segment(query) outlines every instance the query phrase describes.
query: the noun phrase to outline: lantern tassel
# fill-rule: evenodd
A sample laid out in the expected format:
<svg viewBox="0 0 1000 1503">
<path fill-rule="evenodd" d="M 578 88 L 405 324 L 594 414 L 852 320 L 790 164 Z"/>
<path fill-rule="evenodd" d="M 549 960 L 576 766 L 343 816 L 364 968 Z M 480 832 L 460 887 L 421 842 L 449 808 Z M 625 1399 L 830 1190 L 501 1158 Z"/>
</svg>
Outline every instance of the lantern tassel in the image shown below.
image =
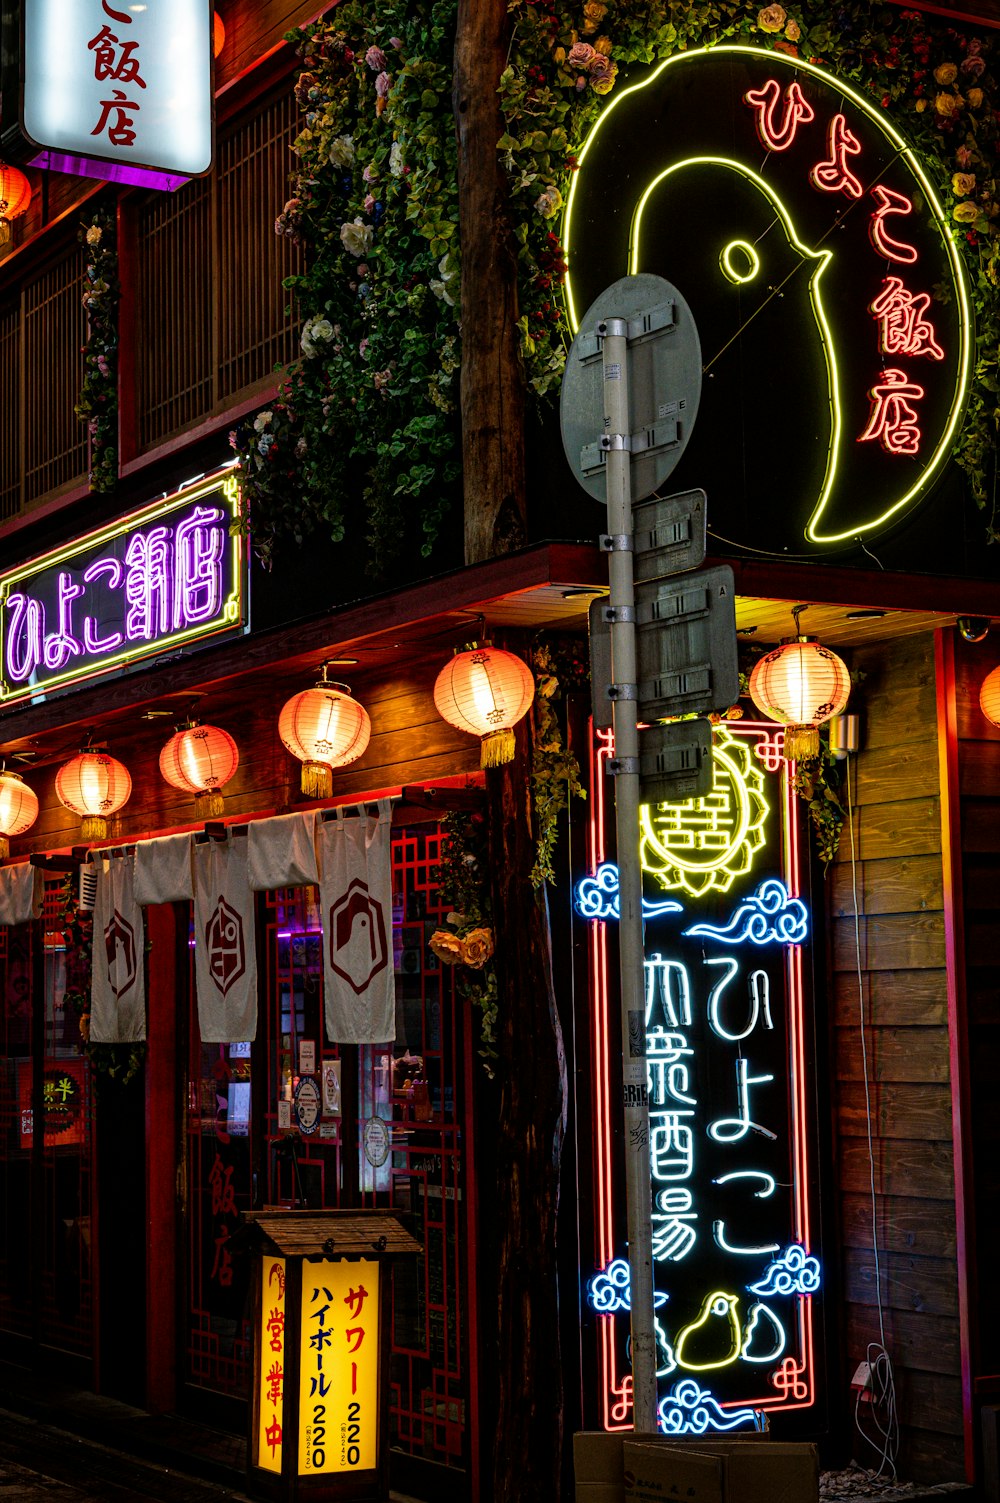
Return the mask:
<svg viewBox="0 0 1000 1503">
<path fill-rule="evenodd" d="M 515 736 L 512 727 L 506 727 L 483 736 L 481 746 L 481 767 L 485 769 L 506 764 L 513 760 L 515 751 Z"/>
<path fill-rule="evenodd" d="M 86 815 L 82 818 L 81 827 L 81 836 L 84 841 L 103 840 L 108 837 L 108 821 L 104 816 L 96 815 Z"/>
<path fill-rule="evenodd" d="M 327 764 L 309 760 L 302 762 L 301 777 L 301 790 L 306 797 L 315 799 L 332 797 L 332 770 Z"/>
<path fill-rule="evenodd" d="M 196 797 L 199 803 L 203 802 L 202 806 L 206 817 L 215 819 L 222 817 L 225 811 L 225 801 L 223 793 L 217 789 L 211 789 L 199 793 Z"/>
<path fill-rule="evenodd" d="M 786 724 L 784 734 L 784 745 L 783 756 L 788 761 L 805 761 L 817 759 L 820 752 L 820 741 L 818 725 L 810 724 Z"/>
<path fill-rule="evenodd" d="M 7 835 L 0 835 L 0 860 L 5 860 L 9 857 L 10 851 L 10 844 Z"/>
</svg>

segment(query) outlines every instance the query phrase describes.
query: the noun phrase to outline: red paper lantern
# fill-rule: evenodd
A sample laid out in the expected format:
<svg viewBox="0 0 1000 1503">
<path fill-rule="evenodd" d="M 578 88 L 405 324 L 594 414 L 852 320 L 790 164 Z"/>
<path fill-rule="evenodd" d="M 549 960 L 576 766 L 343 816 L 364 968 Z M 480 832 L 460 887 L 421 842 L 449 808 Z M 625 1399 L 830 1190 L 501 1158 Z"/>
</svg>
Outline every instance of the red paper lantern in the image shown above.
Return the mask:
<svg viewBox="0 0 1000 1503">
<path fill-rule="evenodd" d="M 32 191 L 27 178 L 16 168 L 0 162 L 0 244 L 10 239 L 10 222 L 25 213 L 31 201 Z"/>
<path fill-rule="evenodd" d="M 109 817 L 122 808 L 131 796 L 131 777 L 124 765 L 105 752 L 84 750 L 62 766 L 56 774 L 55 788 L 58 799 L 69 810 L 81 816 L 81 835 L 84 840 L 107 839 Z"/>
<path fill-rule="evenodd" d="M 1 771 L 0 776 L 0 859 L 5 859 L 10 855 L 9 838 L 25 833 L 33 824 L 39 813 L 39 801 L 33 790 L 16 773 Z"/>
<path fill-rule="evenodd" d="M 764 715 L 786 725 L 783 756 L 788 760 L 809 760 L 819 755 L 819 725 L 844 710 L 851 692 L 848 668 L 836 653 L 820 644 L 815 637 L 798 636 L 787 639 L 758 661 L 751 674 L 748 690 L 753 702 Z"/>
<path fill-rule="evenodd" d="M 181 728 L 161 750 L 159 761 L 160 772 L 168 784 L 182 792 L 193 793 L 198 800 L 204 799 L 208 817 L 220 817 L 224 811 L 223 786 L 235 775 L 239 762 L 239 753 L 235 742 L 229 733 L 219 727 L 194 723 Z"/>
<path fill-rule="evenodd" d="M 213 56 L 217 58 L 222 51 L 225 41 L 225 29 L 223 21 L 218 11 L 213 11 Z"/>
<path fill-rule="evenodd" d="M 993 724 L 1000 727 L 1000 666 L 991 671 L 983 682 L 980 693 L 980 707 L 984 716 Z"/>
<path fill-rule="evenodd" d="M 514 654 L 486 644 L 459 651 L 438 675 L 434 690 L 435 705 L 442 718 L 459 729 L 482 738 L 481 767 L 497 766 L 512 760 L 514 753 L 513 726 L 528 712 L 534 696 L 534 679 L 528 666 Z"/>
<path fill-rule="evenodd" d="M 371 720 L 363 706 L 353 698 L 347 685 L 328 681 L 324 667 L 322 679 L 316 686 L 299 693 L 286 702 L 281 711 L 278 724 L 279 736 L 286 748 L 302 762 L 301 785 L 303 793 L 310 798 L 330 797 L 332 793 L 332 768 L 348 765 L 360 757 L 367 747 L 371 733 Z"/>
</svg>

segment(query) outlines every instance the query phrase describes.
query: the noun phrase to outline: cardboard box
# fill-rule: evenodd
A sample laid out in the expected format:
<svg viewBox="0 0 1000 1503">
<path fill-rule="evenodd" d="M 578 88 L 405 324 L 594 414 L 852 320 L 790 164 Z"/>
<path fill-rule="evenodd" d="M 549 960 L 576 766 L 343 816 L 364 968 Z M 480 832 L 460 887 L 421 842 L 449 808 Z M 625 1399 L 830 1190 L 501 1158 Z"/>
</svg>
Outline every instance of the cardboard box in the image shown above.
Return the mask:
<svg viewBox="0 0 1000 1503">
<path fill-rule="evenodd" d="M 727 1444 L 716 1438 L 699 1437 L 694 1444 L 665 1437 L 657 1444 L 626 1438 L 623 1444 L 624 1503 L 665 1503 L 669 1500 L 683 1500 L 687 1503 L 818 1503 L 818 1455 L 815 1445 L 732 1438 Z"/>
<path fill-rule="evenodd" d="M 641 1433 L 637 1435 L 631 1429 L 617 1432 L 577 1432 L 573 1437 L 576 1503 L 625 1503 L 623 1446 L 626 1442 L 656 1447 L 664 1446 L 705 1448 L 705 1438 L 693 1436 L 674 1437 L 656 1433 Z M 745 1431 L 737 1435 L 717 1436 L 711 1442 L 711 1448 L 723 1450 L 763 1439 L 758 1431 Z"/>
<path fill-rule="evenodd" d="M 636 1440 L 633 1430 L 614 1432 L 576 1432 L 573 1437 L 574 1469 L 576 1488 L 576 1503 L 624 1503 L 624 1485 L 623 1444 L 626 1439 Z M 656 1443 L 656 1435 L 647 1435 L 642 1438 L 651 1443 Z"/>
</svg>

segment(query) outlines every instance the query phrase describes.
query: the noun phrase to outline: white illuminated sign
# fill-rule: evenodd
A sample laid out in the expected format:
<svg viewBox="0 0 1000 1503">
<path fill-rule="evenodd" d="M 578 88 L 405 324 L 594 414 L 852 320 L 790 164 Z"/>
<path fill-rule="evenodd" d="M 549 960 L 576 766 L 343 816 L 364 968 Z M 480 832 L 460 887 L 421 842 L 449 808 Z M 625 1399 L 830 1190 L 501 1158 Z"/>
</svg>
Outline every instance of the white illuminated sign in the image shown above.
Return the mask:
<svg viewBox="0 0 1000 1503">
<path fill-rule="evenodd" d="M 149 171 L 182 179 L 208 171 L 212 160 L 211 7 L 203 0 L 155 0 L 132 4 L 130 0 L 24 0 L 24 45 L 23 128 L 29 139 L 43 150 L 36 162 L 58 170 L 87 171 L 85 166 L 71 164 L 92 159 L 113 163 L 120 170 L 107 174 L 119 180 L 147 181 Z"/>
</svg>

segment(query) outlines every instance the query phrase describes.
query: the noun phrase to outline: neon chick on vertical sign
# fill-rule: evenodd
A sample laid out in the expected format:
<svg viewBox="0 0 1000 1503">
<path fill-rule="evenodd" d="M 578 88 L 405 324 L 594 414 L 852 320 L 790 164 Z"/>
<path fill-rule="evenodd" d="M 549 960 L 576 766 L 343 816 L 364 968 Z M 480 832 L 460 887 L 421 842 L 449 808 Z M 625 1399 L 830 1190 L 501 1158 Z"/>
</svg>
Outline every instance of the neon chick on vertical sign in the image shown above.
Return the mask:
<svg viewBox="0 0 1000 1503">
<path fill-rule="evenodd" d="M 212 117 L 210 7 L 194 0 L 149 0 L 144 5 L 130 5 L 121 0 L 25 0 L 24 55 L 24 130 L 31 141 L 53 152 L 188 176 L 209 170 L 212 150 Z M 66 162 L 62 170 L 85 170 Z M 160 186 L 177 186 L 181 179 Z"/>
<path fill-rule="evenodd" d="M 798 892 L 797 833 L 788 776 L 773 728 L 743 723 L 716 732 L 714 789 L 701 799 L 641 809 L 641 856 L 644 869 L 645 981 L 655 1319 L 660 1428 L 672 1434 L 751 1428 L 761 1411 L 807 1409 L 815 1400 L 813 1297 L 820 1288 L 820 1263 L 812 1231 L 814 1219 L 802 947 L 809 942 L 810 915 Z M 598 1270 L 588 1282 L 589 1301 L 599 1316 L 607 1427 L 631 1420 L 631 1379 L 628 1368 L 629 1269 L 614 1216 L 599 1216 Z M 592 838 L 592 874 L 576 884 L 580 915 L 596 922 L 591 937 L 596 1034 L 605 1032 L 606 925 L 617 920 L 617 875 Z M 598 1110 L 599 1162 L 611 1165 L 610 1138 Z M 614 1207 L 610 1181 L 598 1189 L 598 1207 Z M 612 1100 L 611 1076 L 596 1085 L 597 1099 Z M 596 1051 L 608 1071 L 607 1051 Z"/>
<path fill-rule="evenodd" d="M 243 560 L 240 538 L 229 534 L 237 504 L 236 479 L 231 475 L 188 488 L 168 499 L 0 576 L 0 703 L 11 703 L 62 688 L 174 646 L 241 627 L 244 619 Z"/>
<path fill-rule="evenodd" d="M 702 485 L 712 498 L 713 527 L 727 540 L 740 544 L 826 549 L 878 533 L 908 515 L 943 471 L 965 405 L 971 362 L 971 308 L 952 226 L 927 175 L 888 115 L 842 80 L 809 63 L 747 46 L 721 46 L 674 55 L 608 103 L 584 145 L 566 209 L 571 324 L 607 284 L 625 273 L 658 272 L 675 284 L 693 309 L 706 365 L 699 421 L 676 474 L 677 483 Z"/>
</svg>

